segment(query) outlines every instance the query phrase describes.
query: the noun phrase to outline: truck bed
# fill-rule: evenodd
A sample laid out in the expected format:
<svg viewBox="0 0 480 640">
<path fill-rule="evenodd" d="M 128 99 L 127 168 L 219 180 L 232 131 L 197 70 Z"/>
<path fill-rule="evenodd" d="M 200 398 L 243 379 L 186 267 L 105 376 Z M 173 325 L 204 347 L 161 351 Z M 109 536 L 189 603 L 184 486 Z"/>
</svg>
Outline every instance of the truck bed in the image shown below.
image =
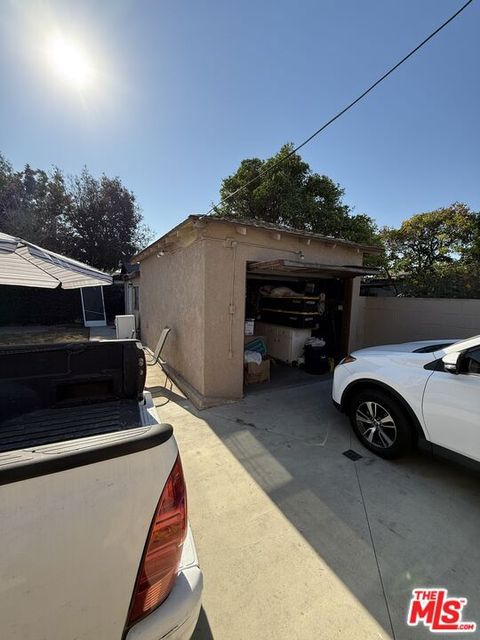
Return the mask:
<svg viewBox="0 0 480 640">
<path fill-rule="evenodd" d="M 0 423 L 0 453 L 53 443 L 126 430 L 142 425 L 139 404 L 137 399 L 123 399 L 112 401 L 69 407 L 43 409 L 23 414 Z"/>
<path fill-rule="evenodd" d="M 150 395 L 146 393 L 143 402 L 138 403 L 142 423 L 139 427 L 80 438 L 74 433 L 74 439 L 0 453 L 0 546 L 3 550 L 1 570 L 2 582 L 0 637 L 5 640 L 119 640 L 125 637 L 125 624 L 145 545 L 160 496 L 178 455 L 178 450 L 170 425 L 160 424 Z M 113 428 L 122 427 L 125 406 L 121 405 L 119 420 Z M 107 407 L 102 403 L 90 408 L 101 413 Z M 84 417 L 87 406 L 82 405 L 80 412 Z M 58 407 L 51 415 L 63 415 Z"/>
</svg>

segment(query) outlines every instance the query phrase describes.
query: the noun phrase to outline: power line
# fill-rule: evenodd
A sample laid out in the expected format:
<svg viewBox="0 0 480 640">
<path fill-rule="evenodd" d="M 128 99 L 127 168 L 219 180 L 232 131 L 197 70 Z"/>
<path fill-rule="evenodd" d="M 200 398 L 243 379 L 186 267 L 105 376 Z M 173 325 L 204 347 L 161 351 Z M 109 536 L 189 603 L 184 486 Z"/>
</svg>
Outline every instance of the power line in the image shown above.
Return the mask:
<svg viewBox="0 0 480 640">
<path fill-rule="evenodd" d="M 285 156 L 250 180 L 228 195 L 215 205 L 212 206 L 206 215 L 211 213 L 219 206 L 240 192 L 244 189 L 275 169 L 281 164 L 287 160 L 353 107 L 418 51 L 441 31 L 471 4 L 474 0 L 468 0 L 465 4 L 413 49 L 349 104 L 292 150 Z"/>
</svg>

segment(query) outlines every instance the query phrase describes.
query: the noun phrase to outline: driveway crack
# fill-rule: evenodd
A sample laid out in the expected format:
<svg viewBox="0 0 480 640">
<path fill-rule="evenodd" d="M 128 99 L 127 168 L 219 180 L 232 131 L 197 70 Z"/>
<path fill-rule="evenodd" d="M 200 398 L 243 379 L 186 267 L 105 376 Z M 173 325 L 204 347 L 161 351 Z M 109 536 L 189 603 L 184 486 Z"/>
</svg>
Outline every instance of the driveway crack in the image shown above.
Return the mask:
<svg viewBox="0 0 480 640">
<path fill-rule="evenodd" d="M 378 575 L 382 590 L 384 599 L 393 639 L 396 640 L 396 636 L 394 628 L 389 604 L 381 571 L 370 522 L 363 492 L 359 476 L 357 464 L 355 462 L 354 466 L 359 490 L 364 511 L 369 534 L 377 568 Z"/>
</svg>

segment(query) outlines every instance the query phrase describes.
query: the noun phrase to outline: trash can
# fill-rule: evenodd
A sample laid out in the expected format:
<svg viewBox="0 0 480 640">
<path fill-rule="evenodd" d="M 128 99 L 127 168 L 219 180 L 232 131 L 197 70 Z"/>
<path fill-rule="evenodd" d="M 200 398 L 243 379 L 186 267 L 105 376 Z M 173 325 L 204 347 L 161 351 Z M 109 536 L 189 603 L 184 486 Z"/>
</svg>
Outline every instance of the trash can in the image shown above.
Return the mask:
<svg viewBox="0 0 480 640">
<path fill-rule="evenodd" d="M 329 369 L 328 358 L 325 349 L 325 345 L 307 344 L 305 346 L 305 371 L 310 374 L 318 375 L 326 373 Z"/>
</svg>

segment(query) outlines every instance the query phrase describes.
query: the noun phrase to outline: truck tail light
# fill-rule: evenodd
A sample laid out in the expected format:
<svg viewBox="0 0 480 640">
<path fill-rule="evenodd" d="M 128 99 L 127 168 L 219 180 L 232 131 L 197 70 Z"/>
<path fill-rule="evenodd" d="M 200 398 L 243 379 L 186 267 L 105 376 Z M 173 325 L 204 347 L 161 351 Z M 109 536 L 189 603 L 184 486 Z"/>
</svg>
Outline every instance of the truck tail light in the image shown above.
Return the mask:
<svg viewBox="0 0 480 640">
<path fill-rule="evenodd" d="M 136 582 L 126 625 L 130 626 L 162 603 L 171 591 L 177 574 L 187 529 L 186 489 L 179 455 L 177 458 L 163 490 L 151 525 Z"/>
</svg>

